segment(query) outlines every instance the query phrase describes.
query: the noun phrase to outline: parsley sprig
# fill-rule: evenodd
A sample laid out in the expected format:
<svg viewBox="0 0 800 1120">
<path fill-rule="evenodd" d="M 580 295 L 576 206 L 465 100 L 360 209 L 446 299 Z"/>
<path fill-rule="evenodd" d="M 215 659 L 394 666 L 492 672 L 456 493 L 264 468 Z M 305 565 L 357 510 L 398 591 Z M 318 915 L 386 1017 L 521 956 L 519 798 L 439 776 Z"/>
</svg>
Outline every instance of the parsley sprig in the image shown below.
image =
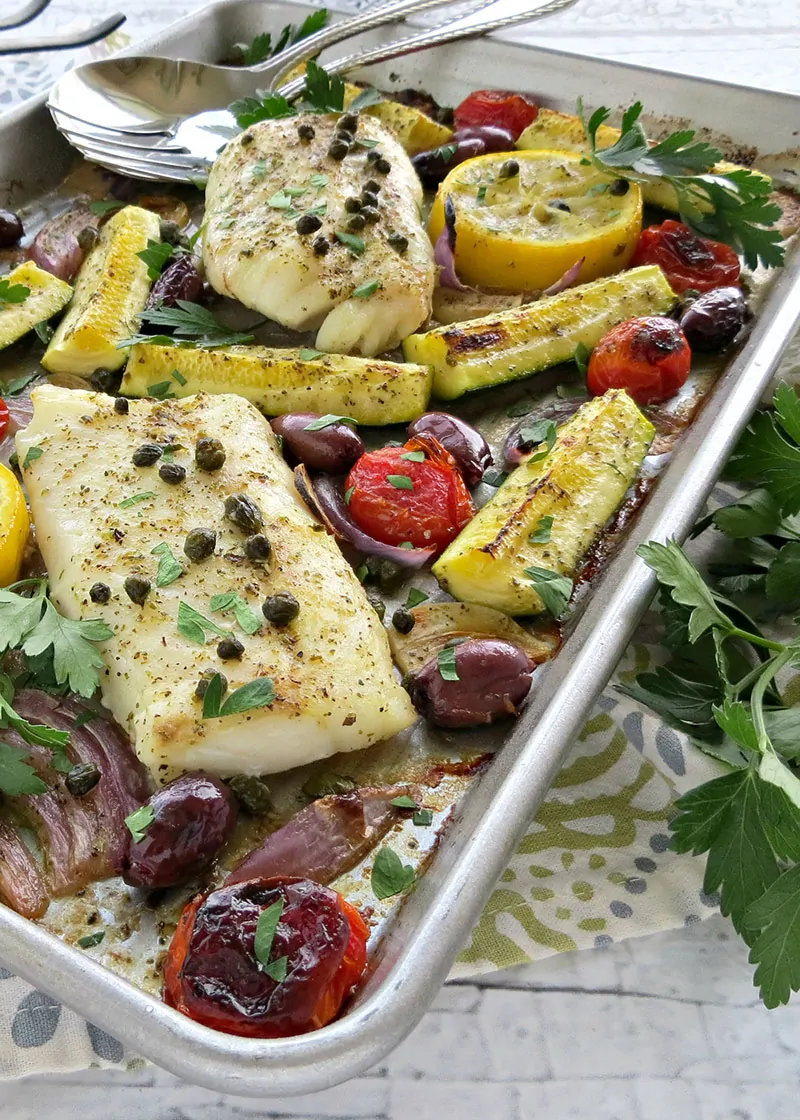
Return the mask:
<svg viewBox="0 0 800 1120">
<path fill-rule="evenodd" d="M 713 172 L 713 167 L 723 159 L 723 153 L 712 145 L 697 138 L 693 129 L 679 129 L 662 141 L 651 145 L 641 123 L 642 104 L 637 102 L 624 111 L 619 139 L 608 148 L 597 148 L 597 131 L 610 117 L 610 110 L 601 106 L 586 120 L 581 103 L 577 107 L 590 145 L 590 162 L 601 171 L 642 183 L 660 179 L 669 182 L 676 192 L 681 220 L 700 233 L 731 245 L 744 259 L 748 267 L 776 267 L 783 264 L 784 254 L 781 232 L 768 227 L 781 217 L 780 207 L 768 199 L 773 185 L 769 178 L 741 168 L 724 174 Z"/>
<path fill-rule="evenodd" d="M 339 75 L 327 73 L 323 67 L 313 60 L 309 60 L 306 67 L 304 88 L 298 102 L 292 103 L 279 94 L 258 90 L 255 96 L 234 101 L 227 107 L 242 130 L 260 121 L 294 116 L 299 112 L 326 114 L 344 112 L 345 83 Z M 355 112 L 381 101 L 381 95 L 374 89 L 366 88 L 349 105 L 348 109 Z"/>
<path fill-rule="evenodd" d="M 252 342 L 253 334 L 231 330 L 220 323 L 208 309 L 190 301 L 178 300 L 176 307 L 158 307 L 142 312 L 141 320 L 149 325 L 168 327 L 174 331 L 174 337 L 167 335 L 137 334 L 117 344 L 117 348 L 127 348 L 137 343 L 211 349 Z"/>
<path fill-rule="evenodd" d="M 255 36 L 251 43 L 237 43 L 234 47 L 243 66 L 252 66 L 275 56 L 285 49 L 322 30 L 327 25 L 329 13 L 327 9 L 321 8 L 309 15 L 300 26 L 289 24 L 284 27 L 273 44 L 271 33 L 266 32 Z"/>
<path fill-rule="evenodd" d="M 794 390 L 782 385 L 775 395 L 775 412 L 757 414 L 731 461 L 734 474 L 757 485 L 740 500 L 719 508 L 698 524 L 695 535 L 713 526 L 734 542 L 729 560 L 712 566 L 707 580 L 675 542 L 644 544 L 638 552 L 657 575 L 661 590 L 668 662 L 619 688 L 656 711 L 667 723 L 689 735 L 696 746 L 727 763 L 731 770 L 680 797 L 671 825 L 676 851 L 707 855 L 704 890 L 720 892 L 721 908 L 750 947 L 750 958 L 764 1002 L 769 1008 L 788 1001 L 792 991 L 800 990 L 800 718 L 800 706 L 792 706 L 781 690 L 781 674 L 800 665 L 800 632 L 781 642 L 764 635 L 757 619 L 800 604 L 800 494 L 800 400 Z"/>
<path fill-rule="evenodd" d="M 30 294 L 30 290 L 27 286 L 20 284 L 12 284 L 6 277 L 0 280 L 0 310 L 7 306 L 23 303 Z"/>
</svg>

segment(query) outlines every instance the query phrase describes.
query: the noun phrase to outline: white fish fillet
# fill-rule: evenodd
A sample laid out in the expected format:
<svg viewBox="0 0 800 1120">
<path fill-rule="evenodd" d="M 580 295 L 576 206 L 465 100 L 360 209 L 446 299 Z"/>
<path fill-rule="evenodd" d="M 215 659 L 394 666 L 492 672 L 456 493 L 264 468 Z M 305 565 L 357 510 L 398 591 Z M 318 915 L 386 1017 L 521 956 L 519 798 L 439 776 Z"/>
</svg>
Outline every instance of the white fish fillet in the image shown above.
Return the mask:
<svg viewBox="0 0 800 1120">
<path fill-rule="evenodd" d="M 385 739 L 415 721 L 409 698 L 395 677 L 384 629 L 337 545 L 302 505 L 269 426 L 253 405 L 234 395 L 201 395 L 170 401 L 131 401 L 129 415 L 118 415 L 107 395 L 45 386 L 33 390 L 34 415 L 30 426 L 15 437 L 21 463 L 33 445 L 43 451 L 24 471 L 39 543 L 47 565 L 53 601 L 68 617 L 104 618 L 116 636 L 99 647 L 107 667 L 101 682 L 103 700 L 133 739 L 138 755 L 162 781 L 185 769 L 202 768 L 221 774 L 277 772 Z M 194 690 L 203 669 L 222 670 L 233 689 L 264 675 L 273 678 L 276 698 L 272 706 L 205 721 Z M 262 620 L 261 605 L 267 594 L 291 590 L 301 605 L 297 620 L 281 630 L 266 623 L 251 637 L 239 629 L 232 614 L 211 613 L 210 596 L 235 590 Z M 243 558 L 244 533 L 224 517 L 224 498 L 244 492 L 260 506 L 273 553 L 267 566 Z M 209 634 L 205 645 L 196 644 L 177 631 L 177 615 L 181 601 L 236 635 L 246 647 L 241 660 L 221 661 L 215 650 L 220 636 Z M 186 467 L 186 481 L 175 486 L 159 479 L 159 465 L 137 469 L 130 456 L 143 442 L 179 442 L 174 461 Z M 203 434 L 221 439 L 228 455 L 221 471 L 205 473 L 194 464 L 195 440 Z M 199 526 L 217 530 L 215 555 L 198 563 L 189 563 L 182 549 L 187 532 Z M 159 559 L 151 550 L 165 541 L 186 572 L 168 586 L 155 586 Z M 134 605 L 122 587 L 126 576 L 144 575 L 154 583 L 144 606 Z M 111 600 L 102 606 L 89 601 L 89 588 L 98 580 L 111 587 Z M 153 492 L 154 496 L 123 508 L 119 504 L 135 495 Z"/>
<path fill-rule="evenodd" d="M 316 347 L 327 352 L 373 356 L 394 347 L 430 316 L 435 272 L 432 246 L 420 219 L 421 184 L 401 144 L 378 122 L 367 116 L 359 117 L 357 139 L 378 145 L 374 148 L 355 146 L 341 162 L 326 155 L 337 117 L 310 115 L 258 123 L 227 145 L 214 164 L 207 185 L 203 251 L 207 277 L 214 288 L 289 328 L 317 331 Z M 347 233 L 346 198 L 360 196 L 367 180 L 379 181 L 379 221 L 356 232 L 366 248 L 360 256 L 336 239 L 336 231 Z M 299 213 L 324 207 L 319 231 L 303 236 L 295 228 Z M 379 150 L 392 165 L 386 176 L 376 171 L 366 156 Z M 387 243 L 388 233 L 402 234 L 409 242 L 403 254 Z M 312 142 L 300 141 L 296 128 L 305 121 L 316 130 Z M 311 245 L 317 236 L 325 236 L 331 247 L 325 256 L 316 255 Z M 353 297 L 354 291 L 378 281 L 380 287 L 366 298 Z"/>
</svg>

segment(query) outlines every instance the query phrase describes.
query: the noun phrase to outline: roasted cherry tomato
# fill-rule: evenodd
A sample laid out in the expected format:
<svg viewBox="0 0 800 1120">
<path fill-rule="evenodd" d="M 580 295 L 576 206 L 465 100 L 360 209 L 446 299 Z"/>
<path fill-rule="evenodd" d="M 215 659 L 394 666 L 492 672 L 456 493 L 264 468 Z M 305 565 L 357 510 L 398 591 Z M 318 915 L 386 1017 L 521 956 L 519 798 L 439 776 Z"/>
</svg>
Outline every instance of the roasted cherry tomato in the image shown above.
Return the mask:
<svg viewBox="0 0 800 1120">
<path fill-rule="evenodd" d="M 456 130 L 477 126 L 491 126 L 507 129 L 515 139 L 535 120 L 538 114 L 538 106 L 527 98 L 524 94 L 498 90 L 481 90 L 471 93 L 454 111 L 454 123 Z"/>
<path fill-rule="evenodd" d="M 335 1017 L 365 969 L 368 929 L 359 913 L 335 891 L 303 878 L 253 879 L 223 887 L 191 902 L 184 910 L 172 940 L 164 970 L 164 1001 L 199 1023 L 231 1034 L 262 1038 L 287 1037 L 320 1028 Z M 286 958 L 285 979 L 274 979 L 255 955 L 255 939 L 259 917 L 275 903 L 283 904 L 270 948 L 268 965 Z"/>
<path fill-rule="evenodd" d="M 587 386 L 593 395 L 601 395 L 610 389 L 625 389 L 637 403 L 643 404 L 661 401 L 673 396 L 687 380 L 691 364 L 691 350 L 683 331 L 675 321 L 662 316 L 652 316 L 628 320 L 615 327 L 604 336 L 592 352 L 588 368 Z"/>
<path fill-rule="evenodd" d="M 9 421 L 9 410 L 5 401 L 0 397 L 0 439 L 1 441 L 7 432 Z"/>
<path fill-rule="evenodd" d="M 378 540 L 395 546 L 409 541 L 414 547 L 444 549 L 475 514 L 474 508 L 466 485 L 453 457 L 432 437 L 426 434 L 414 437 L 401 447 L 388 447 L 364 454 L 351 469 L 346 484 L 351 515 L 358 526 Z"/>
<path fill-rule="evenodd" d="M 675 292 L 681 293 L 689 289 L 706 292 L 718 287 L 728 286 L 738 283 L 740 272 L 740 262 L 734 250 L 726 244 L 698 236 L 685 224 L 669 219 L 659 225 L 645 228 L 641 234 L 630 266 L 653 264 L 661 266 Z"/>
</svg>

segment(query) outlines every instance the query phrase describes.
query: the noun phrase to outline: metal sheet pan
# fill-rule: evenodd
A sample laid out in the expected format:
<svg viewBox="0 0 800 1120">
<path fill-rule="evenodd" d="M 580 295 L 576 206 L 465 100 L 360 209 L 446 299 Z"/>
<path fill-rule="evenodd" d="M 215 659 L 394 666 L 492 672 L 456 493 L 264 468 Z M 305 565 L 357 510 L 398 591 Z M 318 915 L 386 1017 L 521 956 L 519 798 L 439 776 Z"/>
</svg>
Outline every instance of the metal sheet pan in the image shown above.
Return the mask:
<svg viewBox="0 0 800 1120">
<path fill-rule="evenodd" d="M 591 598 L 557 658 L 541 671 L 535 696 L 486 773 L 469 788 L 426 873 L 380 941 L 369 978 L 345 1016 L 322 1031 L 289 1040 L 257 1041 L 225 1036 L 193 1023 L 33 923 L 0 906 L 0 959 L 22 976 L 120 1038 L 128 1047 L 189 1080 L 220 1091 L 255 1096 L 309 1092 L 346 1080 L 377 1062 L 415 1026 L 447 972 L 485 901 L 558 770 L 597 694 L 607 681 L 654 589 L 651 573 L 635 555 L 636 546 L 645 539 L 681 538 L 687 533 L 800 320 L 800 255 L 796 249 L 766 300 L 752 335 L 719 381 L 709 403 L 694 420 L 655 491 L 593 589 Z M 749 89 L 495 40 L 453 46 L 378 68 L 369 77 L 380 87 L 418 85 L 451 104 L 477 84 L 530 89 L 555 108 L 572 109 L 579 94 L 590 104 L 623 105 L 638 97 L 665 118 L 702 122 L 716 137 L 725 136 L 728 153 L 757 150 L 760 159 L 792 149 L 800 97 Z M 1 121 L 0 198 L 15 202 L 56 186 L 68 169 L 71 154 L 52 126 L 41 98 Z M 307 13 L 304 5 L 232 0 L 187 18 L 135 50 L 214 60 L 229 44 Z M 397 32 L 391 28 L 361 38 L 372 44 Z"/>
</svg>

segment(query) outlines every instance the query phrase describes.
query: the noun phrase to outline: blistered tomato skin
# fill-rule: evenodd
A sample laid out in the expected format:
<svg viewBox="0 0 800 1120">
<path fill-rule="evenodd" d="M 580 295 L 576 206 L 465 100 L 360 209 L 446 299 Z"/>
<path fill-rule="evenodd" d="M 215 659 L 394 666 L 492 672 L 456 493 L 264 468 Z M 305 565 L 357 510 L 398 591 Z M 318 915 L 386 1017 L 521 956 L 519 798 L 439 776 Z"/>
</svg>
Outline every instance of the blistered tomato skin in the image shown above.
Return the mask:
<svg viewBox="0 0 800 1120">
<path fill-rule="evenodd" d="M 718 352 L 733 342 L 744 324 L 746 313 L 746 302 L 740 287 L 725 287 L 713 290 L 698 297 L 681 316 L 680 324 L 693 350 L 701 352 Z"/>
<path fill-rule="evenodd" d="M 517 714 L 531 687 L 534 665 L 525 652 L 508 642 L 497 639 L 470 639 L 455 647 L 455 666 L 459 680 L 446 680 L 442 674 L 437 657 L 430 660 L 413 678 L 409 690 L 412 701 L 419 712 L 433 725 L 448 728 L 462 728 L 482 725 Z"/>
<path fill-rule="evenodd" d="M 740 274 L 740 262 L 734 250 L 726 244 L 701 237 L 682 223 L 669 219 L 657 226 L 647 227 L 642 231 L 630 267 L 654 263 L 661 267 L 673 289 L 679 294 L 691 289 L 701 292 L 706 292 L 719 287 L 738 284 Z"/>
<path fill-rule="evenodd" d="M 170 947 L 164 973 L 164 1000 L 197 1022 L 234 1035 L 263 1038 L 287 1037 L 317 1029 L 333 1019 L 361 976 L 365 967 L 368 930 L 359 913 L 334 891 L 307 879 L 254 879 L 224 887 L 192 902 L 184 911 Z M 259 917 L 271 904 L 284 903 L 270 951 L 270 963 L 286 956 L 286 977 L 281 983 L 271 978 L 255 956 L 255 936 Z"/>
<path fill-rule="evenodd" d="M 120 870 L 124 881 L 132 886 L 151 889 L 170 887 L 189 880 L 206 868 L 233 832 L 237 813 L 235 798 L 226 785 L 209 775 L 197 772 L 183 775 L 155 792 L 148 802 L 155 815 L 140 841 L 136 842 L 129 835 Z"/>
<path fill-rule="evenodd" d="M 308 425 L 320 418 L 320 414 L 311 412 L 296 412 L 277 417 L 271 421 L 272 430 L 281 437 L 284 456 L 291 465 L 302 463 L 310 469 L 330 473 L 342 473 L 350 468 L 365 451 L 365 446 L 360 436 L 347 423 L 336 423 L 317 430 L 308 430 Z"/>
<path fill-rule="evenodd" d="M 371 536 L 385 544 L 400 545 L 408 542 L 415 547 L 443 550 L 475 514 L 468 489 L 454 458 L 429 434 L 421 434 L 400 447 L 388 447 L 363 455 L 350 471 L 345 484 L 351 516 L 358 526 Z"/>
<path fill-rule="evenodd" d="M 444 412 L 427 412 L 410 424 L 406 432 L 410 438 L 424 434 L 432 436 L 452 455 L 468 486 L 475 486 L 480 482 L 484 472 L 492 465 L 492 455 L 488 444 L 482 434 L 466 421 Z"/>
<path fill-rule="evenodd" d="M 598 396 L 610 389 L 624 389 L 640 405 L 666 400 L 675 395 L 687 380 L 691 366 L 691 348 L 681 328 L 675 321 L 661 316 L 650 316 L 628 320 L 609 331 L 592 351 L 588 369 L 587 386 L 592 395 Z"/>
<path fill-rule="evenodd" d="M 492 126 L 508 129 L 515 141 L 520 135 L 538 116 L 538 106 L 524 95 L 510 91 L 492 90 L 481 90 L 471 93 L 454 111 L 454 122 L 456 130 L 474 126 Z"/>
</svg>

